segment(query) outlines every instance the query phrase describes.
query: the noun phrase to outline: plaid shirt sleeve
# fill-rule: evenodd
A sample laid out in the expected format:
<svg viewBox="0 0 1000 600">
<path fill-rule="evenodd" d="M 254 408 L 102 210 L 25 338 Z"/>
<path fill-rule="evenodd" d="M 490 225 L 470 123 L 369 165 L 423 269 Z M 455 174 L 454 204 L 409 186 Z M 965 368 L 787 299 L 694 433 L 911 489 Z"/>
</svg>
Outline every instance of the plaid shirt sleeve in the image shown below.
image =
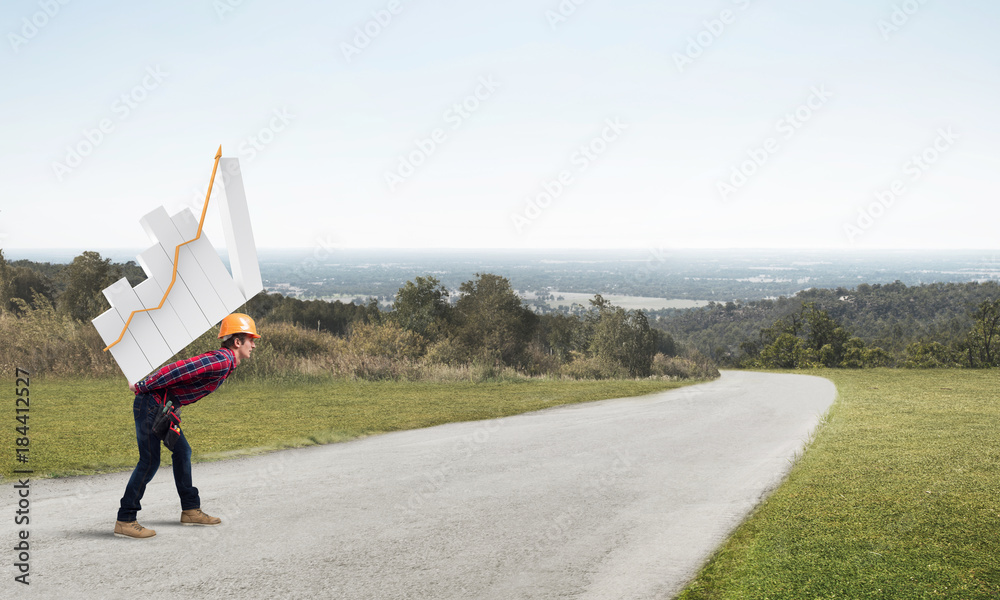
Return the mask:
<svg viewBox="0 0 1000 600">
<path fill-rule="evenodd" d="M 146 393 L 154 390 L 213 381 L 226 378 L 230 370 L 230 360 L 222 354 L 213 351 L 166 365 L 153 374 L 135 384 L 136 391 Z"/>
</svg>

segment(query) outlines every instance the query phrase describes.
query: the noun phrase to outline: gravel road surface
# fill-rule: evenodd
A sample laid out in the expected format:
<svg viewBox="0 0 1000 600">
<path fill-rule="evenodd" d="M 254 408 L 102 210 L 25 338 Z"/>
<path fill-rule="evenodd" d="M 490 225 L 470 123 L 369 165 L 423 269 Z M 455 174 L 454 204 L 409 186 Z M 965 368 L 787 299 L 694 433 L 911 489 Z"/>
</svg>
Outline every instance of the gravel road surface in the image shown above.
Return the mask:
<svg viewBox="0 0 1000 600">
<path fill-rule="evenodd" d="M 158 531 L 149 541 L 113 537 L 116 508 L 130 473 L 30 482 L 30 587 L 15 583 L 17 496 L 12 483 L 2 495 L 5 575 L 0 596 L 26 598 L 291 598 L 618 599 L 669 598 L 676 594 L 755 504 L 781 481 L 836 393 L 832 382 L 811 376 L 726 372 L 715 382 L 649 396 L 560 407 L 493 421 L 454 424 L 194 466 L 194 481 L 201 491 L 203 510 L 224 520 L 219 527 L 183 527 L 170 469 L 162 467 L 146 491 L 139 522 Z"/>
</svg>

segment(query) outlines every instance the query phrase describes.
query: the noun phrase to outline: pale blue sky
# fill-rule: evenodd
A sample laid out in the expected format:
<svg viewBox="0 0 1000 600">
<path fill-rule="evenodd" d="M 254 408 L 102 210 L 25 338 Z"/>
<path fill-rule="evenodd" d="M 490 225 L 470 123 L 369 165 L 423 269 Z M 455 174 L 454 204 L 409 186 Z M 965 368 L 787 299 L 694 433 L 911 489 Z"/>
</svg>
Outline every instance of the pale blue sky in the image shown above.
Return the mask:
<svg viewBox="0 0 1000 600">
<path fill-rule="evenodd" d="M 854 0 L 822 3 L 781 0 L 662 1 L 516 0 L 503 3 L 409 0 L 338 3 L 251 0 L 145 3 L 11 0 L 0 8 L 3 134 L 0 139 L 0 247 L 147 247 L 138 218 L 162 204 L 171 212 L 201 202 L 218 144 L 226 156 L 240 156 L 258 247 L 634 247 L 998 248 L 1000 124 L 996 103 L 1000 95 L 1000 4 L 983 1 Z M 349 61 L 343 51 L 367 22 L 397 12 Z M 557 187 L 561 175 L 568 184 L 541 210 L 526 201 Z M 66 169 L 68 146 L 90 151 L 75 167 Z M 415 140 L 430 139 L 439 130 L 432 154 L 423 161 Z M 895 182 L 903 190 L 884 205 L 870 205 Z M 206 227 L 216 246 L 223 242 L 214 210 Z M 86 137 L 103 122 L 110 129 L 91 150 Z M 742 166 L 748 177 L 732 175 L 752 154 L 767 161 Z M 422 163 L 400 175 L 400 156 Z M 551 20 L 561 7 L 576 7 L 561 23 Z M 473 109 L 460 116 L 449 108 L 464 101 Z M 919 166 L 910 157 L 925 153 L 934 163 Z M 255 149 L 247 140 L 259 134 L 266 143 Z M 783 119 L 799 110 L 795 129 Z M 698 55 L 678 67 L 678 56 Z"/>
</svg>

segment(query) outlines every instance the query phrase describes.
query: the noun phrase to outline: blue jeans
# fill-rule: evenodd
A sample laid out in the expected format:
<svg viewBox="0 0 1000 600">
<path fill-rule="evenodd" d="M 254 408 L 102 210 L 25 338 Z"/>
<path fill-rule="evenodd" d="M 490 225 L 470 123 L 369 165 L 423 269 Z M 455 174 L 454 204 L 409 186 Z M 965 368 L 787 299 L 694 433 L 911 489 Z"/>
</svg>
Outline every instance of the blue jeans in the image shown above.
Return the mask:
<svg viewBox="0 0 1000 600">
<path fill-rule="evenodd" d="M 131 476 L 121 501 L 117 517 L 119 521 L 135 521 L 141 506 L 140 502 L 147 484 L 152 480 L 160 465 L 161 442 L 151 431 L 152 422 L 157 410 L 161 408 L 154 395 L 146 393 L 138 393 L 135 398 L 133 409 L 139 455 L 139 460 Z M 191 448 L 182 432 L 172 452 L 172 464 L 175 483 L 180 499 L 182 510 L 200 508 L 200 499 L 197 488 L 192 485 L 191 464 Z"/>
</svg>

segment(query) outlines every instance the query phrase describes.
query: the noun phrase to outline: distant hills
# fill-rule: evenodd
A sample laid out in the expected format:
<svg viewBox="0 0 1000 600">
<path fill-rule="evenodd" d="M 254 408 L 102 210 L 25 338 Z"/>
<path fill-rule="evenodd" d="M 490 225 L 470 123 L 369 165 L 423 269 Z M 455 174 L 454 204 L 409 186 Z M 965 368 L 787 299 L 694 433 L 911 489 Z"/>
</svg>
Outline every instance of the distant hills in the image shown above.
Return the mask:
<svg viewBox="0 0 1000 600">
<path fill-rule="evenodd" d="M 319 246 L 305 249 L 260 249 L 260 259 L 266 290 L 303 298 L 391 298 L 402 285 L 418 276 L 432 275 L 451 291 L 478 273 L 488 272 L 507 277 L 517 291 L 537 294 L 555 292 L 726 302 L 730 300 L 749 301 L 793 295 L 808 288 L 852 288 L 862 283 L 886 284 L 898 281 L 908 286 L 930 283 L 1000 281 L 1000 250 L 930 250 L 852 251 L 807 250 L 678 250 L 659 248 L 628 250 L 565 250 L 345 249 Z M 38 262 L 70 262 L 79 252 L 68 250 L 31 250 L 3 249 L 8 261 L 25 258 Z M 134 259 L 134 252 L 127 250 L 102 250 L 101 255 L 121 263 Z M 552 310 L 551 303 L 538 302 L 538 311 Z"/>
</svg>

